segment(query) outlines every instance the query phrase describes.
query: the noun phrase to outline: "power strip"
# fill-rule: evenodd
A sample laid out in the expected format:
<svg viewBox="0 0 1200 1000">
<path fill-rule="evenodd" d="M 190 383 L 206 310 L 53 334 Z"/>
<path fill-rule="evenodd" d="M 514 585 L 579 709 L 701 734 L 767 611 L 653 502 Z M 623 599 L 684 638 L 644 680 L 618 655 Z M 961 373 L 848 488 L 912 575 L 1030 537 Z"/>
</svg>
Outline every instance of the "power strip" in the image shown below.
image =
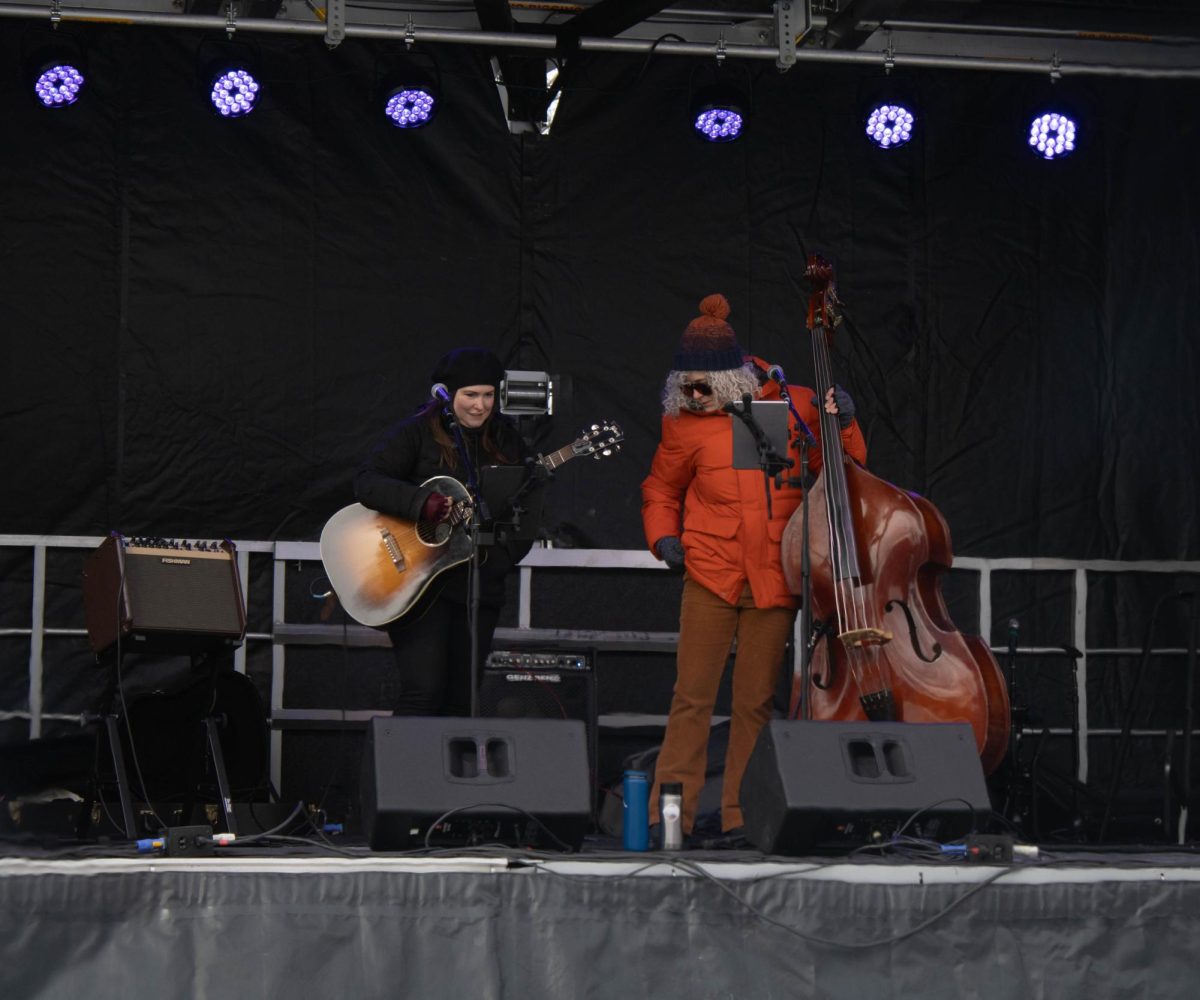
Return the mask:
<svg viewBox="0 0 1200 1000">
<path fill-rule="evenodd" d="M 1014 842 L 1012 837 L 1007 835 L 994 835 L 972 834 L 966 838 L 964 859 L 970 862 L 1012 862 L 1014 853 Z"/>
<path fill-rule="evenodd" d="M 166 856 L 185 856 L 208 855 L 213 854 L 213 832 L 211 827 L 203 825 L 168 828 L 163 838 Z"/>
</svg>

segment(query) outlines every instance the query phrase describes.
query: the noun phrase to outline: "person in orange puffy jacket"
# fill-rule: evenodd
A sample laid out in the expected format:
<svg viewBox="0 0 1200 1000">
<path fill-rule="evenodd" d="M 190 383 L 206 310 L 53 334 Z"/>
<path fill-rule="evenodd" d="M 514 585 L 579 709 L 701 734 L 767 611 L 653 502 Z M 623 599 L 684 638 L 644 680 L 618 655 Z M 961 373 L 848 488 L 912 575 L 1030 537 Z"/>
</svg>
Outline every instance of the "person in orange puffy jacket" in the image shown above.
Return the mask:
<svg viewBox="0 0 1200 1000">
<path fill-rule="evenodd" d="M 723 407 L 744 398 L 780 399 L 779 386 L 766 377 L 767 364 L 745 354 L 727 320 L 731 306 L 717 293 L 700 302 L 701 314 L 687 325 L 664 385 L 661 439 L 642 489 L 642 516 L 647 543 L 656 556 L 684 573 L 675 685 L 664 741 L 657 761 L 649 814 L 652 825 L 658 817 L 658 792 L 664 782 L 683 783 L 683 832 L 691 833 L 704 780 L 711 715 L 734 637 L 738 640 L 732 680 L 732 716 L 724 772 L 721 811 L 721 830 L 738 833 L 743 824 L 739 798 L 741 779 L 758 734 L 771 715 L 780 670 L 798 604 L 785 579 L 781 554 L 781 535 L 803 497 L 800 486 L 772 483 L 769 510 L 762 471 L 733 468 L 733 418 Z M 866 448 L 849 393 L 830 385 L 824 393 L 824 410 L 838 414 L 844 451 L 859 462 L 866 462 Z M 816 396 L 810 388 L 792 387 L 790 394 L 801 419 L 819 436 Z M 822 461 L 818 443 L 809 453 L 809 471 L 816 475 Z M 799 470 L 800 453 L 794 444 L 789 454 Z"/>
</svg>

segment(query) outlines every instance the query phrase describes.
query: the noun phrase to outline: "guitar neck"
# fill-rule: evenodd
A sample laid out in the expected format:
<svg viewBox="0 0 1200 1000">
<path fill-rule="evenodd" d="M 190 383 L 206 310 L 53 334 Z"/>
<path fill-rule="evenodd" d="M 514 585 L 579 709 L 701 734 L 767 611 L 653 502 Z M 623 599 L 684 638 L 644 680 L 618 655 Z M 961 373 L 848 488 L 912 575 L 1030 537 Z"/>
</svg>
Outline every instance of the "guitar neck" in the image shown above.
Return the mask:
<svg viewBox="0 0 1200 1000">
<path fill-rule="evenodd" d="M 538 463 L 552 471 L 576 456 L 573 442 L 547 455 L 539 457 Z"/>
</svg>

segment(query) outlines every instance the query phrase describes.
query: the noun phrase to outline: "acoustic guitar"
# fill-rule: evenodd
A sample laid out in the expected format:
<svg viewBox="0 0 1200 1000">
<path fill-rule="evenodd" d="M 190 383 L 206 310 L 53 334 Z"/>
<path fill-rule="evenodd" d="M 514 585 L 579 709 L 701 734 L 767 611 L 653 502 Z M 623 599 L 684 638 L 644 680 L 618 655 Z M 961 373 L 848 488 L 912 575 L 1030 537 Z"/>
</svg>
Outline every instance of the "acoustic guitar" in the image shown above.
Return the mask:
<svg viewBox="0 0 1200 1000">
<path fill-rule="evenodd" d="M 440 522 L 411 521 L 386 515 L 357 503 L 342 508 L 327 521 L 320 535 L 320 554 L 328 579 L 347 613 L 361 624 L 380 627 L 405 615 L 440 573 L 471 558 L 471 541 L 466 528 L 477 513 L 469 492 L 459 481 L 447 476 L 435 476 L 422 484 L 452 499 L 449 516 Z M 586 427 L 574 441 L 550 454 L 538 458 L 535 463 L 551 471 L 576 457 L 602 458 L 617 452 L 624 435 L 616 423 L 607 422 Z"/>
</svg>

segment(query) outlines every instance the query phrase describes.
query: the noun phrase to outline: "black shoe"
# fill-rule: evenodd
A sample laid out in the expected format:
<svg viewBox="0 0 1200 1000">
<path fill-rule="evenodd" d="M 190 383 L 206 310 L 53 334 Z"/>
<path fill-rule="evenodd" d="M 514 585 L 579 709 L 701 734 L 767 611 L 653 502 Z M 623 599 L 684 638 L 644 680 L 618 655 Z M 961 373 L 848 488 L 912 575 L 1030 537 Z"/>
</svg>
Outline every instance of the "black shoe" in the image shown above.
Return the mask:
<svg viewBox="0 0 1200 1000">
<path fill-rule="evenodd" d="M 702 845 L 705 849 L 714 850 L 743 850 L 750 849 L 752 845 L 746 839 L 744 827 L 738 827 L 723 832 L 718 836 L 705 839 Z"/>
</svg>

